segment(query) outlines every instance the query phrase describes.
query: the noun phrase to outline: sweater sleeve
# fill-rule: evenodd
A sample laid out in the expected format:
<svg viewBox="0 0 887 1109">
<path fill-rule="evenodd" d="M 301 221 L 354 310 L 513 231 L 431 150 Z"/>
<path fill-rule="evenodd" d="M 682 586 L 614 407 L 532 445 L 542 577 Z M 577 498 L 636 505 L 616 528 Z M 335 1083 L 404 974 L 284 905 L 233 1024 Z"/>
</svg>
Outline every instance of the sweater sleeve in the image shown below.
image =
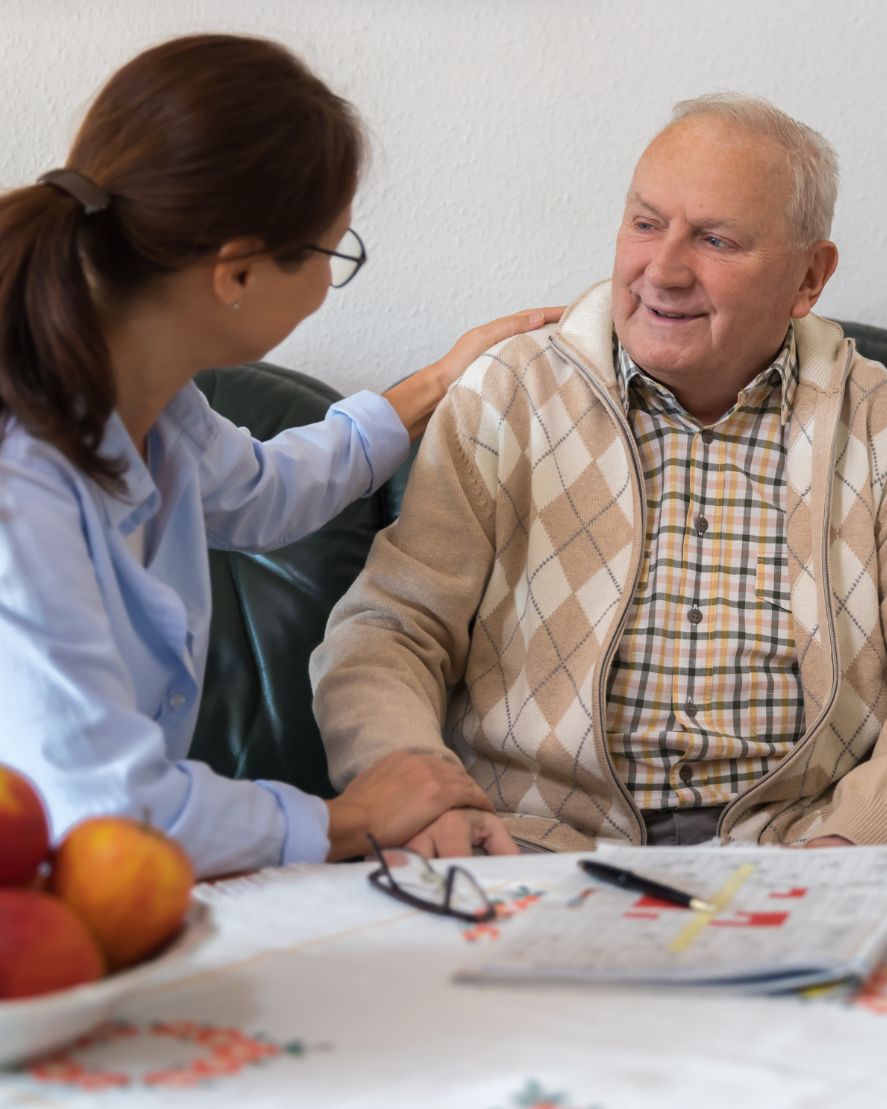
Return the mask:
<svg viewBox="0 0 887 1109">
<path fill-rule="evenodd" d="M 415 462 L 398 521 L 376 537 L 364 571 L 333 610 L 324 642 L 313 652 L 310 667 L 315 696 L 314 709 L 325 744 L 333 783 L 340 789 L 357 774 L 397 747 L 445 752 L 441 731 L 449 687 L 459 681 L 465 670 L 473 621 L 492 569 L 496 456 L 495 430 L 483 428 L 483 405 L 474 390 L 458 385 L 451 390 L 430 423 Z"/>
</svg>

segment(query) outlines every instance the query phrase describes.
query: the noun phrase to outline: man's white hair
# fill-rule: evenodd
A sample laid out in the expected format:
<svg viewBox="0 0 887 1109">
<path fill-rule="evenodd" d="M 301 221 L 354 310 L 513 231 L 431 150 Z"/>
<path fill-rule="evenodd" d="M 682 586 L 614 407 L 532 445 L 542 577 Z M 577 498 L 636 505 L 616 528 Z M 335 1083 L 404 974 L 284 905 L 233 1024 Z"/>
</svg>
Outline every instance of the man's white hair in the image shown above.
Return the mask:
<svg viewBox="0 0 887 1109">
<path fill-rule="evenodd" d="M 794 193 L 787 214 L 791 238 L 795 247 L 803 249 L 820 240 L 829 238 L 838 188 L 838 158 L 831 144 L 815 130 L 791 117 L 762 97 L 726 92 L 709 94 L 678 102 L 674 107 L 670 126 L 691 117 L 710 115 L 743 127 L 753 133 L 769 138 L 784 149 L 794 178 Z"/>
</svg>

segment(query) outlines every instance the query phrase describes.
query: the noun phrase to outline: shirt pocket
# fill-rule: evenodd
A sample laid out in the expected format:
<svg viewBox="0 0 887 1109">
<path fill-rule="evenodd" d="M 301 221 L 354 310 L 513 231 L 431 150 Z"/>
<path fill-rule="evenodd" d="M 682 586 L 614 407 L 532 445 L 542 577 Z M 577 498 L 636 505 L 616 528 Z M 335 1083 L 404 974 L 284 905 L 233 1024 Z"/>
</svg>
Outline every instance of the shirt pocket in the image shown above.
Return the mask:
<svg viewBox="0 0 887 1109">
<path fill-rule="evenodd" d="M 791 599 L 787 560 L 785 556 L 779 557 L 758 556 L 757 560 L 755 588 L 756 598 L 767 605 L 787 612 L 791 612 Z"/>
</svg>

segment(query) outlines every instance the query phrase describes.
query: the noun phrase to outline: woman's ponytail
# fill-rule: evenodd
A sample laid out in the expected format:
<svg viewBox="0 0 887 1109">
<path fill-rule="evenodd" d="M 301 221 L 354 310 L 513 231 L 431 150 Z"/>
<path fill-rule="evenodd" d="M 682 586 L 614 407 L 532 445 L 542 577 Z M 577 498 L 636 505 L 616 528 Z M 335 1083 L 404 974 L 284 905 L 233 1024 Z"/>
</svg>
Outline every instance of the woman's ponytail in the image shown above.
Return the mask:
<svg viewBox="0 0 887 1109">
<path fill-rule="evenodd" d="M 82 471 L 108 488 L 117 485 L 119 463 L 98 454 L 106 421 L 114 408 L 115 394 L 108 350 L 101 330 L 85 269 L 80 239 L 83 220 L 101 220 L 105 213 L 86 215 L 81 202 L 47 183 L 12 191 L 0 200 L 0 415 L 5 425 L 11 418 L 22 424 L 31 434 L 54 445 Z"/>
</svg>

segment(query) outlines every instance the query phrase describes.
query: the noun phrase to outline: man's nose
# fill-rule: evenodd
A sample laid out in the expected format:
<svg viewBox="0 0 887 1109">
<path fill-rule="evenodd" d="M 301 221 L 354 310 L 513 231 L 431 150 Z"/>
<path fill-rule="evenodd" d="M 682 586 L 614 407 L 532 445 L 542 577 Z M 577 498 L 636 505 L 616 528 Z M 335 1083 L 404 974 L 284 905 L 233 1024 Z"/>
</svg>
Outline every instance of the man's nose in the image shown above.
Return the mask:
<svg viewBox="0 0 887 1109">
<path fill-rule="evenodd" d="M 690 245 L 680 238 L 664 235 L 653 247 L 645 272 L 651 283 L 660 288 L 685 288 L 691 285 L 695 279 L 690 258 Z"/>
</svg>

